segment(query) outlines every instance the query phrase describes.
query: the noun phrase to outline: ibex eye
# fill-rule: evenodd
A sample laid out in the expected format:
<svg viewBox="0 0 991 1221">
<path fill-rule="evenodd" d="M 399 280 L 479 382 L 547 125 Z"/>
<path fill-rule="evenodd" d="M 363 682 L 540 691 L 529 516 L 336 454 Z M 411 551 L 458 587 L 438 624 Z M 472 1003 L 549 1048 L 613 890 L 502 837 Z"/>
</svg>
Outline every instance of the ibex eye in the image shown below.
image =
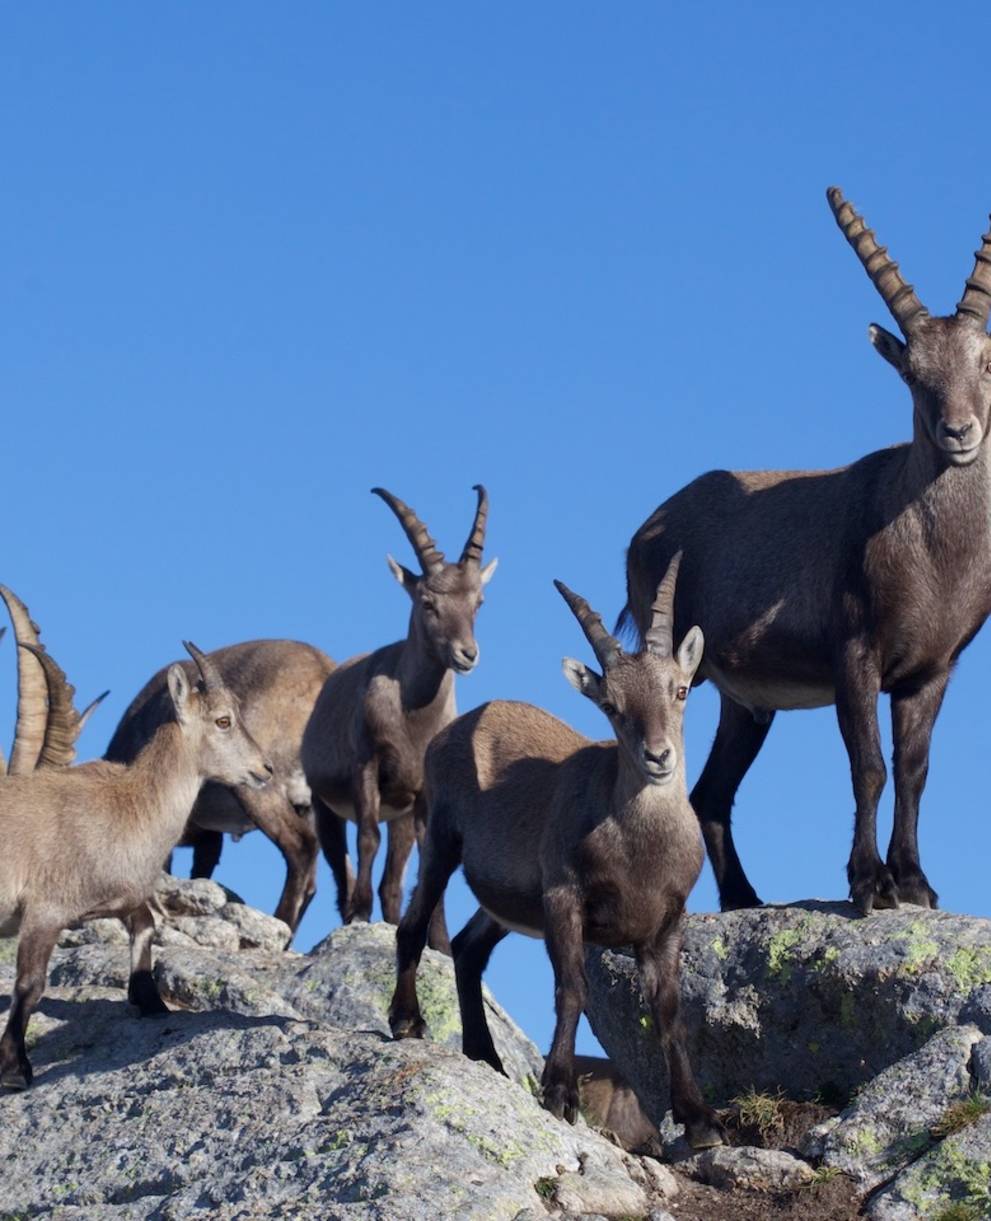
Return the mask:
<svg viewBox="0 0 991 1221">
<path fill-rule="evenodd" d="M 600 705 L 602 711 L 609 717 L 617 712 L 615 705 L 607 701 L 603 701 Z"/>
<path fill-rule="evenodd" d="M 222 730 L 230 730 L 232 722 L 229 716 L 224 716 L 216 719 L 215 723 L 218 728 Z"/>
<path fill-rule="evenodd" d="M 688 693 L 688 687 L 683 685 L 677 688 L 676 697 L 678 700 L 682 701 L 686 700 Z"/>
<path fill-rule="evenodd" d="M 991 360 L 986 365 L 984 369 L 985 373 L 991 374 Z"/>
</svg>

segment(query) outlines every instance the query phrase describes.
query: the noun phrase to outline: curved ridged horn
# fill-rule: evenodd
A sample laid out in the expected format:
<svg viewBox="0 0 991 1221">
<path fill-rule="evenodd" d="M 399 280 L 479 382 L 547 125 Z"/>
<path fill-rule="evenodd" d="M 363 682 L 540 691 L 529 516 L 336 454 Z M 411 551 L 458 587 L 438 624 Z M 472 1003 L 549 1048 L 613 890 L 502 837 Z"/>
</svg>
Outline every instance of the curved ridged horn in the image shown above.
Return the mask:
<svg viewBox="0 0 991 1221">
<path fill-rule="evenodd" d="M 183 641 L 183 646 L 195 662 L 202 678 L 204 688 L 207 692 L 223 689 L 224 685 L 223 679 L 213 659 L 206 654 L 190 641 Z"/>
<path fill-rule="evenodd" d="M 982 329 L 986 329 L 991 309 L 991 230 L 983 235 L 981 248 L 975 253 L 975 264 L 973 272 L 966 282 L 965 291 L 956 308 L 957 318 L 962 316 L 974 320 Z"/>
<path fill-rule="evenodd" d="M 13 775 L 29 774 L 35 768 L 44 742 L 47 720 L 48 693 L 45 672 L 41 663 L 30 651 L 18 649 L 18 690 L 15 735 L 10 758 L 9 773 Z M 0 585 L 0 592 L 11 618 L 17 643 L 40 647 L 39 629 L 22 601 L 7 587 Z"/>
<path fill-rule="evenodd" d="M 644 638 L 644 643 L 647 650 L 658 657 L 670 657 L 673 652 L 674 597 L 678 573 L 683 553 L 679 550 L 672 558 L 657 590 L 651 613 L 651 625 Z"/>
<path fill-rule="evenodd" d="M 473 485 L 473 490 L 477 492 L 478 500 L 474 521 L 467 541 L 462 552 L 459 563 L 464 564 L 472 562 L 480 565 L 483 551 L 488 512 L 488 496 L 483 484 Z"/>
<path fill-rule="evenodd" d="M 424 524 L 412 508 L 383 488 L 375 487 L 370 490 L 385 502 L 397 517 L 415 552 L 424 575 L 442 566 L 444 562 L 443 553 L 439 550 Z"/>
<path fill-rule="evenodd" d="M 79 731 L 81 732 L 93 713 L 96 709 L 110 693 L 109 688 L 92 700 L 82 711 L 79 715 Z"/>
<path fill-rule="evenodd" d="M 555 579 L 554 584 L 577 619 L 597 658 L 604 669 L 608 669 L 615 661 L 622 651 L 618 641 L 607 631 L 599 614 L 594 611 L 585 599 L 571 590 L 562 582 Z"/>
<path fill-rule="evenodd" d="M 75 745 L 82 727 L 82 720 L 74 704 L 75 690 L 62 669 L 52 656 L 43 647 L 21 642 L 20 648 L 33 654 L 43 669 L 48 693 L 48 712 L 44 740 L 37 761 L 36 768 L 69 766 L 75 759 Z"/>
<path fill-rule="evenodd" d="M 897 263 L 888 256 L 887 248 L 878 243 L 873 232 L 849 202 L 845 200 L 838 186 L 827 189 L 827 199 L 839 227 L 857 254 L 871 280 L 904 334 L 908 336 L 912 329 L 929 316 L 911 285 L 902 277 Z"/>
</svg>

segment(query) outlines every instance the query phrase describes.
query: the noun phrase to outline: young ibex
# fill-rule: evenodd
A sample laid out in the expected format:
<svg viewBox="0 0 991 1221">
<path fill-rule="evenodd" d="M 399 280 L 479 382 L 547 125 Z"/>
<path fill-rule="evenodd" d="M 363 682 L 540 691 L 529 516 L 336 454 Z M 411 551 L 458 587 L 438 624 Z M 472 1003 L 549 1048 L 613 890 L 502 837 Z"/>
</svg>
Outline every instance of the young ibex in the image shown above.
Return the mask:
<svg viewBox="0 0 991 1221">
<path fill-rule="evenodd" d="M 338 879 L 346 859 L 345 819 L 358 823 L 358 875 L 352 894 L 342 905 L 345 922 L 370 919 L 372 907 L 372 864 L 380 840 L 379 822 L 408 818 L 390 849 L 380 891 L 384 919 L 396 924 L 400 914 L 402 874 L 413 842 L 408 815 L 422 828 L 423 758 L 431 738 L 455 718 L 454 672 L 466 674 L 476 666 L 480 654 L 474 636 L 475 617 L 498 561 L 481 566 L 489 501 L 484 487 L 476 484 L 477 506 L 471 532 L 457 563 L 447 563 L 416 512 L 383 488 L 371 489 L 393 510 L 415 551 L 423 575 L 416 575 L 388 556 L 389 569 L 413 601 L 407 638 L 341 664 L 326 680 L 303 736 L 302 763 L 311 792 L 321 845 Z M 430 933 L 433 948 L 449 948 L 441 911 Z"/>
<path fill-rule="evenodd" d="M 176 720 L 161 725 L 130 767 L 101 761 L 72 768 L 54 768 L 0 780 L 0 835 L 5 849 L 0 863 L 0 935 L 19 933 L 15 986 L 7 1024 L 0 1042 L 0 1085 L 25 1089 L 33 1077 L 25 1046 L 26 1025 L 44 990 L 49 958 L 62 929 L 76 921 L 100 917 L 120 917 L 131 933 L 131 972 L 127 996 L 144 1014 L 166 1011 L 151 973 L 151 939 L 155 923 L 148 904 L 164 860 L 181 833 L 201 784 L 206 780 L 262 787 L 273 769 L 241 722 L 237 700 L 226 688 L 214 664 L 191 643 L 185 646 L 198 665 L 201 683 L 192 685 L 181 665 L 171 667 L 167 677 Z M 51 680 L 52 660 L 38 649 L 35 653 Z"/>
<path fill-rule="evenodd" d="M 904 342 L 876 324 L 869 327 L 870 342 L 904 379 L 913 397 L 914 438 L 837 470 L 804 472 L 709 472 L 663 503 L 634 535 L 627 556 L 628 603 L 619 621 L 631 620 L 642 635 L 649 625 L 651 589 L 673 553 L 685 554 L 675 614 L 675 627 L 701 623 L 708 646 L 696 683 L 709 677 L 721 691 L 721 719 L 711 753 L 691 797 L 703 830 L 724 911 L 760 903 L 738 859 L 731 833 L 731 809 L 738 786 L 763 744 L 776 711 L 834 704 L 849 757 L 856 805 L 856 823 L 848 874 L 851 897 L 862 913 L 904 901 L 934 907 L 937 899 L 921 868 L 917 840 L 919 802 L 926 778 L 931 735 L 952 668 L 991 610 L 991 461 L 987 442 L 991 386 L 991 340 L 985 331 L 991 304 L 991 232 L 986 235 L 954 317 L 931 317 L 869 229 L 836 187 L 827 196 L 836 220 L 904 334 Z M 892 699 L 896 815 L 886 863 L 878 855 L 875 812 L 886 778 L 877 719 L 877 699 L 882 690 Z"/>
<path fill-rule="evenodd" d="M 580 1103 L 574 1053 L 575 1031 L 586 1000 L 584 944 L 634 947 L 648 1004 L 669 1067 L 673 1113 L 695 1148 L 721 1143 L 720 1123 L 702 1098 L 691 1069 L 679 1013 L 679 967 L 682 912 L 704 861 L 698 822 L 687 799 L 682 745 L 684 701 L 704 647 L 700 630 L 692 627 L 673 656 L 671 613 L 678 561 L 675 557 L 657 591 L 642 652 L 627 656 L 586 601 L 556 582 L 604 669 L 601 675 L 571 658 L 562 663 L 567 680 L 602 709 L 616 733 L 616 741 L 593 743 L 541 709 L 525 703 L 495 701 L 459 718 L 436 738 L 426 754 L 427 825 L 418 886 L 397 933 L 397 984 L 390 1008 L 390 1025 L 395 1037 L 423 1037 L 424 1027 L 416 991 L 416 975 L 430 915 L 459 863 L 481 907 L 452 943 L 466 1055 L 503 1071 L 485 1019 L 480 979 L 494 947 L 511 929 L 544 938 L 555 974 L 556 1027 L 543 1074 L 543 1106 L 574 1123 Z"/>
<path fill-rule="evenodd" d="M 238 700 L 245 726 L 275 768 L 272 782 L 260 791 L 207 782 L 197 796 L 180 844 L 194 847 L 192 877 L 210 877 L 219 860 L 224 832 L 238 836 L 258 827 L 276 844 L 286 861 L 286 880 L 275 914 L 295 931 L 316 889 L 317 839 L 310 820 L 310 796 L 299 759 L 303 731 L 317 697 L 334 664 L 322 651 L 308 644 L 287 640 L 256 640 L 214 650 L 208 655 L 225 685 Z M 173 717 L 167 684 L 167 666 L 151 678 L 125 711 L 104 756 L 107 761 L 131 763 L 163 722 Z M 190 681 L 196 676 L 193 661 L 180 662 Z"/>
</svg>

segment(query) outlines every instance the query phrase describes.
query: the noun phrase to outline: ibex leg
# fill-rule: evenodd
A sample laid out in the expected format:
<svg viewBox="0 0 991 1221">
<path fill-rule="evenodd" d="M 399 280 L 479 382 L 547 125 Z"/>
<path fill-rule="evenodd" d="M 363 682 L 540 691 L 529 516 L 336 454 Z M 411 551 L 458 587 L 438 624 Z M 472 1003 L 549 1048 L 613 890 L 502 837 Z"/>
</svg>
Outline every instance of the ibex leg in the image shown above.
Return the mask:
<svg viewBox="0 0 991 1221">
<path fill-rule="evenodd" d="M 148 904 L 144 903 L 129 914 L 123 921 L 130 935 L 130 975 L 128 985 L 128 1000 L 140 1010 L 142 1016 L 155 1016 L 168 1013 L 168 1009 L 163 1001 L 152 972 L 152 940 L 155 928 L 154 916 Z"/>
<path fill-rule="evenodd" d="M 895 802 L 893 831 L 886 861 L 894 877 L 900 900 L 932 908 L 937 907 L 937 896 L 922 870 L 918 849 L 917 830 L 920 800 L 927 779 L 931 735 L 946 689 L 949 673 L 945 671 L 923 685 L 908 691 L 898 690 L 891 695 L 894 759 Z"/>
<path fill-rule="evenodd" d="M 401 917 L 403 884 L 406 867 L 415 841 L 414 821 L 411 814 L 389 821 L 387 831 L 387 853 L 383 873 L 378 892 L 384 921 L 397 926 Z"/>
<path fill-rule="evenodd" d="M 505 1076 L 504 1068 L 493 1043 L 485 1012 L 482 984 L 482 977 L 495 946 L 507 936 L 507 930 L 480 908 L 454 939 L 452 945 L 462 1027 L 463 1054 L 469 1058 L 486 1062 Z"/>
<path fill-rule="evenodd" d="M 311 801 L 319 842 L 333 874 L 337 891 L 337 905 L 343 921 L 345 920 L 354 881 L 348 857 L 346 823 L 313 792 Z"/>
<path fill-rule="evenodd" d="M 21 928 L 17 952 L 16 977 L 7 1024 L 0 1042 L 0 1086 L 21 1090 L 31 1084 L 33 1073 L 26 1051 L 25 1036 L 30 1016 L 44 993 L 49 960 L 61 930 L 60 926 L 30 923 L 26 921 Z"/>
<path fill-rule="evenodd" d="M 877 713 L 880 679 L 876 664 L 859 642 L 849 642 L 840 659 L 836 687 L 836 708 L 840 728 L 849 756 L 856 807 L 854 841 L 847 869 L 851 900 L 865 916 L 875 908 L 898 906 L 898 894 L 891 872 L 881 860 L 877 849 L 876 818 L 878 804 L 887 776 L 880 740 Z"/>
<path fill-rule="evenodd" d="M 248 816 L 280 850 L 286 865 L 286 878 L 283 890 L 274 914 L 295 932 L 306 909 L 316 891 L 317 838 L 308 818 L 299 814 L 284 794 L 276 790 L 239 791 L 238 798 Z"/>
<path fill-rule="evenodd" d="M 723 1143 L 724 1130 L 714 1111 L 704 1102 L 690 1063 L 685 1032 L 680 1015 L 680 971 L 681 923 L 680 918 L 673 920 L 651 943 L 636 948 L 642 986 L 669 1070 L 673 1120 L 685 1125 L 686 1137 L 693 1148 L 705 1148 Z"/>
<path fill-rule="evenodd" d="M 572 886 L 562 885 L 547 891 L 544 896 L 545 943 L 554 970 L 556 1023 L 550 1050 L 546 1059 L 542 1079 L 544 1107 L 557 1117 L 575 1123 L 579 1114 L 580 1100 L 574 1061 L 575 1040 L 578 1023 L 585 1006 L 587 987 L 584 965 L 583 929 L 580 896 Z"/>
<path fill-rule="evenodd" d="M 422 1038 L 426 1028 L 419 1006 L 416 985 L 416 974 L 426 941 L 431 916 L 460 860 L 460 844 L 441 822 L 436 820 L 423 845 L 419 881 L 408 908 L 397 929 L 397 981 L 389 1012 L 390 1028 L 396 1038 Z"/>
<path fill-rule="evenodd" d="M 691 803 L 698 817 L 719 891 L 721 909 L 725 911 L 759 906 L 761 901 L 747 878 L 735 848 L 731 824 L 732 806 L 741 781 L 762 747 L 770 728 L 773 712 L 759 723 L 751 713 L 725 695 L 721 695 L 720 722 L 708 759 L 690 797 Z"/>
</svg>

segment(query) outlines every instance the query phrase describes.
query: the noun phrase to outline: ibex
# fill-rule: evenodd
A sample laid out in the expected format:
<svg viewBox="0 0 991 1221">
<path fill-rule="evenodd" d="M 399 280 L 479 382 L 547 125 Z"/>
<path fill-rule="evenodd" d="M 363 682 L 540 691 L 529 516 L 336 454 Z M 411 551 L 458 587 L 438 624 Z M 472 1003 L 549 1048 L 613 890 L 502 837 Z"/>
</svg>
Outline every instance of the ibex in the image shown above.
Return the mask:
<svg viewBox="0 0 991 1221">
<path fill-rule="evenodd" d="M 590 1125 L 602 1130 L 618 1144 L 629 1152 L 660 1156 L 663 1147 L 659 1131 L 644 1111 L 635 1092 L 610 1060 L 600 1057 L 575 1055 L 575 1066 L 578 1080 L 582 1115 Z"/>
<path fill-rule="evenodd" d="M 687 798 L 682 744 L 684 702 L 704 644 L 699 628 L 691 628 L 674 655 L 670 615 L 679 561 L 676 556 L 657 590 L 642 651 L 628 656 L 585 600 L 556 582 L 603 667 L 601 675 L 578 661 L 564 659 L 565 678 L 606 714 L 617 740 L 594 744 L 543 710 L 525 703 L 495 701 L 459 718 L 436 738 L 425 757 L 428 819 L 418 886 L 397 933 L 397 984 L 389 1011 L 394 1037 L 422 1037 L 425 1030 L 416 992 L 416 975 L 431 914 L 459 863 L 481 907 L 452 942 L 465 1054 L 503 1072 L 485 1017 L 480 980 L 493 949 L 511 929 L 545 939 L 555 978 L 556 1027 L 543 1074 L 543 1106 L 575 1123 L 580 1103 L 574 1052 L 575 1031 L 586 1000 L 584 944 L 635 947 L 644 992 L 670 1071 L 672 1112 L 695 1148 L 721 1143 L 720 1121 L 702 1099 L 690 1065 L 680 1016 L 679 973 L 682 913 L 704 859 L 698 823 Z"/>
<path fill-rule="evenodd" d="M 238 699 L 245 727 L 271 762 L 274 770 L 273 780 L 262 791 L 207 782 L 198 794 L 180 844 L 194 847 L 193 877 L 210 877 L 219 860 L 224 832 L 238 836 L 258 827 L 277 845 L 286 862 L 286 880 L 275 914 L 295 931 L 314 893 L 318 843 L 309 817 L 310 797 L 300 762 L 300 747 L 304 728 L 321 689 L 334 664 L 322 651 L 308 644 L 287 640 L 257 640 L 217 649 L 208 655 L 228 690 Z M 126 710 L 103 757 L 109 761 L 131 763 L 161 725 L 173 716 L 165 667 L 152 677 Z M 191 681 L 196 675 L 193 661 L 180 663 Z M 346 861 L 340 884 L 347 888 Z"/>
<path fill-rule="evenodd" d="M 0 862 L 0 935 L 19 933 L 15 985 L 6 1028 L 0 1041 L 0 1085 L 13 1088 L 27 1088 L 33 1076 L 25 1045 L 27 1023 L 44 990 L 49 959 L 61 931 L 74 921 L 117 916 L 127 924 L 131 937 L 131 970 L 127 997 L 146 1015 L 166 1011 L 151 972 L 151 939 L 155 923 L 148 903 L 165 858 L 181 834 L 200 787 L 205 780 L 262 787 L 273 769 L 241 722 L 238 704 L 209 658 L 190 643 L 185 646 L 197 664 L 201 681 L 193 686 L 181 665 L 171 666 L 167 679 L 176 719 L 162 724 L 130 766 L 95 761 L 75 768 L 54 768 L 0 780 L 0 836 L 5 847 Z M 53 674 L 51 659 L 36 649 L 50 682 Z"/>
<path fill-rule="evenodd" d="M 372 908 L 372 866 L 380 838 L 379 823 L 412 816 L 422 828 L 423 755 L 433 736 L 456 717 L 454 673 L 468 674 L 477 664 L 479 652 L 474 635 L 475 617 L 498 561 L 481 566 L 489 501 L 484 487 L 476 484 L 477 506 L 470 534 L 457 563 L 447 563 L 421 520 L 411 508 L 382 488 L 371 489 L 394 511 L 422 567 L 419 576 L 387 556 L 390 570 L 413 602 L 406 639 L 341 663 L 326 680 L 303 736 L 302 759 L 306 780 L 312 792 L 318 832 L 327 858 L 339 879 L 346 856 L 345 818 L 358 823 L 358 871 L 353 893 L 343 903 L 344 921 L 369 920 Z M 407 821 L 391 848 L 379 893 L 385 920 L 397 924 L 400 915 L 402 874 L 413 842 Z M 431 944 L 440 950 L 449 948 L 440 910 L 431 932 Z"/>
<path fill-rule="evenodd" d="M 834 704 L 850 761 L 857 819 L 847 875 L 852 899 L 863 914 L 904 901 L 932 908 L 938 899 L 921 868 L 917 840 L 919 804 L 927 773 L 931 734 L 952 668 L 991 610 L 991 474 L 986 440 L 991 399 L 991 341 L 985 331 L 991 306 L 991 231 L 986 235 L 954 317 L 931 317 L 869 228 L 836 187 L 827 196 L 836 220 L 901 329 L 904 341 L 875 324 L 868 329 L 871 343 L 905 380 L 913 399 L 914 438 L 837 470 L 802 472 L 708 472 L 663 503 L 634 535 L 627 554 L 628 601 L 619 622 L 631 620 L 642 635 L 650 621 L 650 590 L 672 554 L 685 553 L 674 624 L 701 623 L 708 645 L 695 683 L 711 678 L 721 693 L 721 716 L 712 750 L 690 799 L 698 813 L 724 910 L 759 904 L 732 844 L 731 809 L 738 786 L 763 744 L 776 711 Z M 896 809 L 886 863 L 879 859 L 875 810 L 887 778 L 876 716 L 879 692 L 891 695 Z"/>
</svg>

